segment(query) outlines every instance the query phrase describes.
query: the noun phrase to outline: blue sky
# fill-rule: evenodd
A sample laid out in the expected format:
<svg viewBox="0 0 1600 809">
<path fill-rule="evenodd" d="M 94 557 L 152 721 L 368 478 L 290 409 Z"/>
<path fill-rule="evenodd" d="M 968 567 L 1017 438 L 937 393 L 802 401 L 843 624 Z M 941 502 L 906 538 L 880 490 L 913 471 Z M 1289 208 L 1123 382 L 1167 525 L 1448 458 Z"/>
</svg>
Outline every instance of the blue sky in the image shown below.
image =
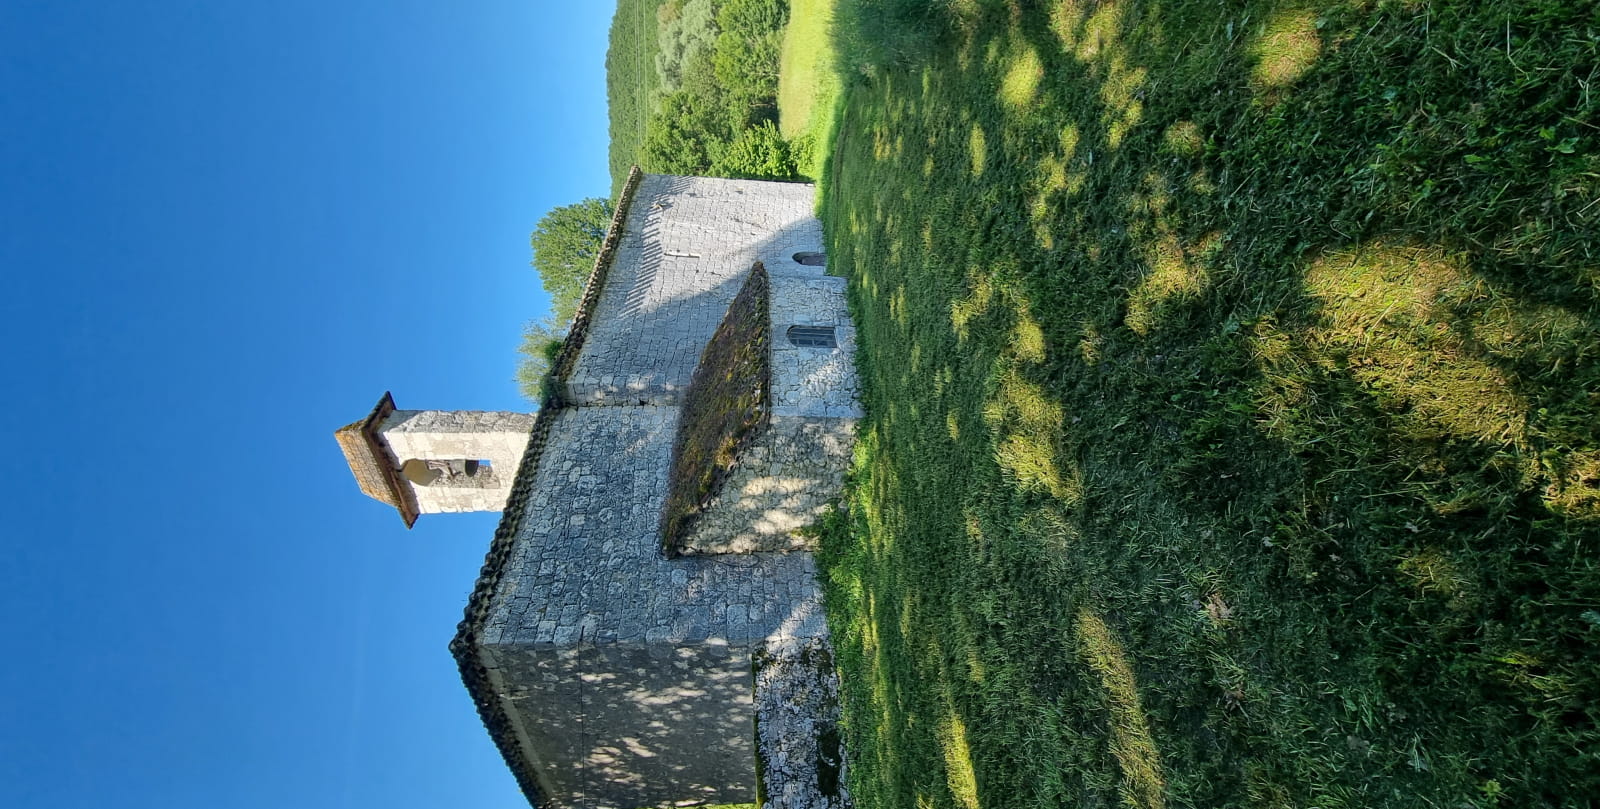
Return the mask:
<svg viewBox="0 0 1600 809">
<path fill-rule="evenodd" d="M 363 415 L 388 388 L 402 408 L 526 409 L 511 380 L 519 328 L 548 306 L 528 262 L 527 233 L 549 207 L 608 192 L 603 61 L 610 2 L 317 0 L 148 2 L 13 0 L 0 4 L 0 260 L 6 292 L 0 296 L 6 509 L 0 565 L 0 807 L 511 807 L 525 805 L 481 726 L 446 649 L 494 526 L 494 515 L 426 516 L 409 532 L 393 510 L 359 494 L 331 433 Z"/>
</svg>

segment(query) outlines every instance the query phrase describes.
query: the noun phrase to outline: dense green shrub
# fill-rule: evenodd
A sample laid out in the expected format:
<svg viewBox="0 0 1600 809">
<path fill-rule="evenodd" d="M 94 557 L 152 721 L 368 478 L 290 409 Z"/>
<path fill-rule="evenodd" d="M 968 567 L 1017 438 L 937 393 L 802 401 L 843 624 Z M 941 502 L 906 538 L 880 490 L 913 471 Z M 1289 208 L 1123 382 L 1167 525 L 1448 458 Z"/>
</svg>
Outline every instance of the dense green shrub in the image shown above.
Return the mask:
<svg viewBox="0 0 1600 809">
<path fill-rule="evenodd" d="M 532 262 L 551 301 L 552 319 L 562 329 L 572 318 L 612 217 L 613 205 L 608 199 L 590 198 L 573 204 L 554 208 L 542 218 L 531 235 Z"/>
<path fill-rule="evenodd" d="M 788 142 L 790 158 L 797 175 L 815 165 L 817 150 L 817 140 L 815 134 L 806 131 Z"/>
<path fill-rule="evenodd" d="M 660 90 L 663 94 L 675 91 L 681 86 L 684 72 L 698 53 L 711 49 L 717 38 L 717 28 L 715 22 L 715 6 L 712 0 L 688 0 L 663 6 L 663 13 L 674 9 L 676 13 L 662 14 L 667 20 L 660 25 L 655 61 Z"/>
<path fill-rule="evenodd" d="M 536 405 L 551 401 L 550 393 L 553 389 L 548 378 L 564 341 L 564 330 L 557 327 L 550 319 L 529 321 L 525 326 L 521 341 L 518 347 L 519 360 L 514 378 L 523 396 Z"/>
<path fill-rule="evenodd" d="M 685 88 L 662 99 L 660 111 L 649 121 L 640 164 L 649 171 L 678 174 L 706 174 L 722 153 L 732 135 L 724 108 L 702 93 Z"/>
<path fill-rule="evenodd" d="M 796 164 L 789 146 L 780 135 L 775 124 L 769 120 L 757 126 L 743 131 L 712 166 L 712 173 L 721 176 L 761 179 L 793 179 L 796 175 Z"/>
<path fill-rule="evenodd" d="M 778 118 L 777 79 L 783 34 L 789 12 L 787 0 L 644 0 L 651 14 L 636 0 L 621 0 L 608 61 L 608 84 L 612 92 L 612 185 L 618 186 L 628 166 L 635 162 L 651 172 L 781 178 L 793 178 L 793 159 L 774 126 Z M 624 91 L 628 82 L 649 87 L 648 98 L 640 102 L 640 93 Z M 641 57 L 654 67 L 647 81 L 637 73 Z"/>
<path fill-rule="evenodd" d="M 718 11 L 717 22 L 720 32 L 717 38 L 715 60 L 717 78 L 731 89 L 743 87 L 761 90 L 763 95 L 775 95 L 783 31 L 787 18 L 787 5 L 780 0 L 727 0 Z"/>
</svg>

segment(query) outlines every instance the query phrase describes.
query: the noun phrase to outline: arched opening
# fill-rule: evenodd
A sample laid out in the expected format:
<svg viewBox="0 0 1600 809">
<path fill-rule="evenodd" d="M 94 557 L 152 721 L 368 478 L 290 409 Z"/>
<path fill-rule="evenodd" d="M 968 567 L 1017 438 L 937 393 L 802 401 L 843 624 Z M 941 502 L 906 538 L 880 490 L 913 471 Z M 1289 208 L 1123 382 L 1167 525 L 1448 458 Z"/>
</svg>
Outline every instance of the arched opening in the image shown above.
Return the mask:
<svg viewBox="0 0 1600 809">
<path fill-rule="evenodd" d="M 401 468 L 401 475 L 417 486 L 464 486 L 485 485 L 494 474 L 489 460 L 473 459 L 444 459 L 426 460 L 413 458 L 405 461 Z"/>
<path fill-rule="evenodd" d="M 806 252 L 798 252 L 793 255 L 793 260 L 800 264 L 807 266 L 825 266 L 826 262 L 826 258 L 825 253 L 805 251 Z"/>
</svg>

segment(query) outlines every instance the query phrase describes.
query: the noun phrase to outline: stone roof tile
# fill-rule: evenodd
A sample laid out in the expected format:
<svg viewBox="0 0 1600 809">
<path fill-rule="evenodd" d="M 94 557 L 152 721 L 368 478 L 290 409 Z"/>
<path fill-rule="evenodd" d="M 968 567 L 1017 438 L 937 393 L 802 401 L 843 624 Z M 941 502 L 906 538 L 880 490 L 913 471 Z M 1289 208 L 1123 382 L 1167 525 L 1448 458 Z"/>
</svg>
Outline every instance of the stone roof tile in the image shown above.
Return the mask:
<svg viewBox="0 0 1600 809">
<path fill-rule="evenodd" d="M 458 630 L 450 645 L 465 685 L 473 699 L 486 728 L 531 805 L 542 806 L 543 800 L 533 765 L 523 755 L 512 724 L 495 693 L 488 673 L 478 654 L 479 637 L 523 519 L 549 431 L 557 413 L 568 405 L 557 396 L 541 405 L 503 513 Z M 552 363 L 552 375 L 559 382 L 569 375 L 581 350 L 591 318 L 625 228 L 626 221 L 636 190 L 645 175 L 634 165 L 620 194 L 613 216 L 562 349 Z"/>
<path fill-rule="evenodd" d="M 362 492 L 370 497 L 396 508 L 409 528 L 413 526 L 420 513 L 419 508 L 408 487 L 401 484 L 397 474 L 398 462 L 376 432 L 382 421 L 396 409 L 391 393 L 387 391 L 366 418 L 335 430 L 335 437 Z"/>
</svg>

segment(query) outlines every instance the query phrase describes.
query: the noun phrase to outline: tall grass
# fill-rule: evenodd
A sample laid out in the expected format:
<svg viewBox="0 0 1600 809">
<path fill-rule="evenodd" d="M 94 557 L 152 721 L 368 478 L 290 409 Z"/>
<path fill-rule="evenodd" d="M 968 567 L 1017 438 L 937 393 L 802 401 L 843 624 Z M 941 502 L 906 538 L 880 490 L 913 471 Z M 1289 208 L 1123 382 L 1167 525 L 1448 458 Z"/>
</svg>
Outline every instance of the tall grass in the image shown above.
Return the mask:
<svg viewBox="0 0 1600 809">
<path fill-rule="evenodd" d="M 850 277 L 866 410 L 846 505 L 824 532 L 822 562 L 843 687 L 854 794 L 860 807 L 1547 807 L 1592 805 L 1600 790 L 1600 329 L 1599 25 L 1592 4 L 1555 0 L 1425 3 L 1151 0 L 1028 2 L 847 0 L 835 19 L 847 82 L 823 208 L 832 268 Z"/>
<path fill-rule="evenodd" d="M 827 146 L 832 144 L 841 86 L 833 27 L 834 8 L 838 0 L 792 0 L 790 22 L 784 33 L 778 84 L 778 99 L 781 132 L 794 146 L 796 163 L 801 174 L 812 179 L 821 178 Z"/>
</svg>

